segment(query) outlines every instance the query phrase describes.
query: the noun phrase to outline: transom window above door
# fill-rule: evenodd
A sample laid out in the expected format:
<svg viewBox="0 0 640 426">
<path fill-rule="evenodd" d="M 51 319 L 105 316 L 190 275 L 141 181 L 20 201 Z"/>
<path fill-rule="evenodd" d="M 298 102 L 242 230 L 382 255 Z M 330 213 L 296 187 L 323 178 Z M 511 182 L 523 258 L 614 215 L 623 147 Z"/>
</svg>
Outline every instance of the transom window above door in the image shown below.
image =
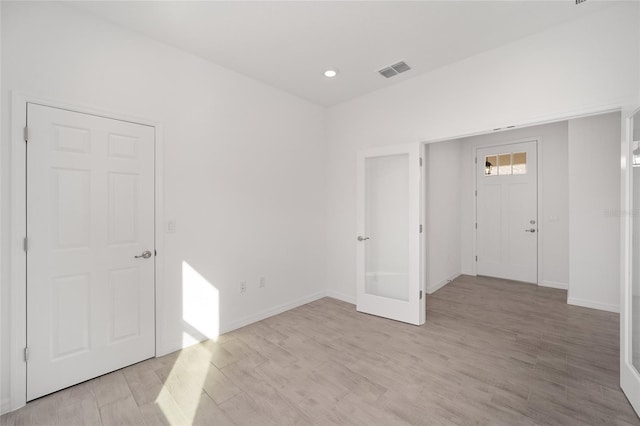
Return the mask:
<svg viewBox="0 0 640 426">
<path fill-rule="evenodd" d="M 485 156 L 485 176 L 523 175 L 527 173 L 527 152 L 512 152 L 508 153 Z"/>
</svg>

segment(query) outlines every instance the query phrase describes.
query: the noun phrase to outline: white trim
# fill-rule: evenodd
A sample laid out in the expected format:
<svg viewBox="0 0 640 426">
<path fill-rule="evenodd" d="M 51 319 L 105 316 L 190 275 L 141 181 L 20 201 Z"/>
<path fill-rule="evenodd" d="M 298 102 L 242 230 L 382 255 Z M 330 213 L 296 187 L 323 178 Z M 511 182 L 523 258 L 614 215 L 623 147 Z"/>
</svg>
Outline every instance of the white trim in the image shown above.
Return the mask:
<svg viewBox="0 0 640 426">
<path fill-rule="evenodd" d="M 568 297 L 567 304 L 577 306 L 594 309 L 611 312 L 619 313 L 619 307 L 615 305 L 601 303 L 583 299 Z"/>
<path fill-rule="evenodd" d="M 328 297 L 348 303 L 354 305 L 356 305 L 356 299 L 354 296 L 350 296 L 343 293 L 332 290 L 327 290 L 326 293 L 326 297 Z"/>
<path fill-rule="evenodd" d="M 475 131 L 444 137 L 422 140 L 418 141 L 426 144 L 473 137 L 496 133 L 506 132 L 534 126 L 550 124 L 575 119 L 621 111 L 624 105 L 628 105 L 630 101 L 629 97 L 613 103 L 599 107 L 589 107 L 563 113 L 554 114 L 546 116 L 542 116 L 520 123 L 493 126 L 489 127 L 492 129 L 496 128 L 501 130 L 486 130 Z"/>
<path fill-rule="evenodd" d="M 538 283 L 539 286 L 544 287 L 559 289 L 564 290 L 568 290 L 569 286 L 569 284 L 568 283 L 564 283 L 551 281 L 546 281 L 546 280 Z"/>
<path fill-rule="evenodd" d="M 10 188 L 11 209 L 10 224 L 10 247 L 11 301 L 10 313 L 11 321 L 11 333 L 9 353 L 10 371 L 10 382 L 9 393 L 10 401 L 9 412 L 26 405 L 26 365 L 22 357 L 22 352 L 26 344 L 26 256 L 20 243 L 26 234 L 26 217 L 25 212 L 26 196 L 26 184 L 25 180 L 26 172 L 25 161 L 26 149 L 22 131 L 26 123 L 26 109 L 27 97 L 12 94 L 11 126 L 10 133 L 11 137 L 10 144 L 11 158 L 10 171 L 11 175 Z"/>
<path fill-rule="evenodd" d="M 420 235 L 419 259 L 420 291 L 424 298 L 428 293 L 427 289 L 428 279 L 428 252 L 427 235 L 428 229 L 427 202 L 428 202 L 426 194 L 427 184 L 427 160 L 426 147 L 424 143 L 419 143 L 420 171 L 419 205 L 420 211 L 419 219 L 421 232 Z M 426 305 L 423 301 L 420 313 L 419 324 L 424 324 L 426 321 Z"/>
<path fill-rule="evenodd" d="M 298 299 L 263 310 L 259 312 L 234 321 L 222 327 L 221 326 L 220 335 L 248 325 L 268 318 L 301 306 L 323 298 L 327 296 L 326 291 L 321 291 Z"/>
<path fill-rule="evenodd" d="M 441 281 L 438 283 L 432 286 L 427 286 L 426 293 L 428 294 L 432 294 L 443 287 L 449 283 L 453 281 L 462 275 L 461 273 L 455 273 L 446 279 Z"/>
<path fill-rule="evenodd" d="M 156 327 L 156 354 L 159 346 L 159 337 L 163 335 L 162 322 L 157 320 L 160 316 L 158 311 L 163 299 L 164 267 L 164 246 L 163 181 L 162 176 L 164 171 L 163 138 L 162 125 L 156 121 L 118 113 L 76 103 L 45 98 L 23 93 L 11 92 L 10 149 L 11 162 L 10 167 L 11 180 L 10 187 L 11 212 L 10 223 L 10 244 L 11 304 L 10 316 L 11 320 L 11 329 L 9 355 L 10 368 L 9 407 L 2 406 L 2 412 L 16 410 L 26 404 L 26 365 L 23 359 L 23 349 L 26 345 L 26 257 L 22 245 L 26 230 L 25 196 L 26 192 L 25 181 L 26 171 L 25 167 L 26 147 L 23 137 L 23 129 L 27 121 L 27 104 L 31 103 L 145 125 L 155 128 L 155 204 L 156 212 L 155 243 L 158 254 L 155 260 L 156 294 L 155 319 Z"/>
<path fill-rule="evenodd" d="M 0 401 L 0 415 L 10 412 L 10 402 L 11 402 L 9 398 L 5 398 L 1 400 Z"/>
</svg>

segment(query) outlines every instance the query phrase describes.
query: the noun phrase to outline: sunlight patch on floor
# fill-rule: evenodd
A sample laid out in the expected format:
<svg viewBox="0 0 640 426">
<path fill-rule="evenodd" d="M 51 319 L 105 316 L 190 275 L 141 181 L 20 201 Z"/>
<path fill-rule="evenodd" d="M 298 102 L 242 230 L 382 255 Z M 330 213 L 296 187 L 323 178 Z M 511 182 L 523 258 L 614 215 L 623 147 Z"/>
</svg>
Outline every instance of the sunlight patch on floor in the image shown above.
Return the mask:
<svg viewBox="0 0 640 426">
<path fill-rule="evenodd" d="M 155 401 L 168 421 L 172 418 L 175 408 L 173 402 L 174 398 L 189 424 L 193 423 L 197 414 L 201 399 L 202 389 L 210 368 L 211 353 L 207 348 L 197 343 L 209 339 L 215 342 L 219 335 L 220 326 L 219 313 L 219 290 L 213 285 L 184 260 L 182 266 L 182 282 L 183 334 L 182 343 L 184 348 L 174 364 L 161 391 Z"/>
</svg>

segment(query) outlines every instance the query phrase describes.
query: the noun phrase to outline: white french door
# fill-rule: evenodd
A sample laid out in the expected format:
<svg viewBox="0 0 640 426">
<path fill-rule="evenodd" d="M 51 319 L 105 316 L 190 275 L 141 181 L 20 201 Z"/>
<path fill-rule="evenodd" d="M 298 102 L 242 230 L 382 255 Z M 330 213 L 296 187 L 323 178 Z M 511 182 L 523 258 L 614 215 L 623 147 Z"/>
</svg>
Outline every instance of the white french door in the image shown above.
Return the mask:
<svg viewBox="0 0 640 426">
<path fill-rule="evenodd" d="M 154 269 L 154 158 L 155 144 L 153 127 L 29 103 L 27 107 L 27 247 L 27 401 L 151 357 L 155 356 Z"/>
<path fill-rule="evenodd" d="M 623 202 L 622 211 L 631 212 L 625 218 L 622 229 L 623 253 L 623 271 L 621 283 L 620 324 L 620 385 L 636 412 L 640 415 L 640 215 L 640 109 L 635 114 L 623 116 L 623 136 L 623 157 L 627 160 L 623 169 Z"/>
<path fill-rule="evenodd" d="M 537 283 L 538 228 L 537 219 L 537 141 L 525 142 L 477 149 L 476 184 L 476 218 L 477 274 L 526 282 Z"/>
<path fill-rule="evenodd" d="M 416 144 L 391 146 L 358 152 L 357 162 L 357 311 L 418 325 L 425 322 L 425 308 L 420 277 L 420 240 L 421 236 L 420 213 L 420 146 Z"/>
</svg>

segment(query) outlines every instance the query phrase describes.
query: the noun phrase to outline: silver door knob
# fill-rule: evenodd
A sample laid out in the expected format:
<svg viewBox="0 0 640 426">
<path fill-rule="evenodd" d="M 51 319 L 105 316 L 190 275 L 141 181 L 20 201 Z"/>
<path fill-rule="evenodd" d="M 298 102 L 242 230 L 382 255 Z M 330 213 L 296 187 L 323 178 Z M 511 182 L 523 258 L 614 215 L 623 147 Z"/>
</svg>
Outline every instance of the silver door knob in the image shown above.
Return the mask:
<svg viewBox="0 0 640 426">
<path fill-rule="evenodd" d="M 358 236 L 357 239 L 357 240 L 361 242 L 364 241 L 368 240 L 371 238 L 367 236 L 367 237 Z"/>
<path fill-rule="evenodd" d="M 526 229 L 525 232 L 529 232 L 534 233 L 536 232 L 536 229 L 534 228 L 529 228 L 531 229 Z"/>
<path fill-rule="evenodd" d="M 149 251 L 145 251 L 140 255 L 133 256 L 136 258 L 142 258 L 147 259 L 151 257 L 152 255 L 153 254 Z"/>
</svg>

